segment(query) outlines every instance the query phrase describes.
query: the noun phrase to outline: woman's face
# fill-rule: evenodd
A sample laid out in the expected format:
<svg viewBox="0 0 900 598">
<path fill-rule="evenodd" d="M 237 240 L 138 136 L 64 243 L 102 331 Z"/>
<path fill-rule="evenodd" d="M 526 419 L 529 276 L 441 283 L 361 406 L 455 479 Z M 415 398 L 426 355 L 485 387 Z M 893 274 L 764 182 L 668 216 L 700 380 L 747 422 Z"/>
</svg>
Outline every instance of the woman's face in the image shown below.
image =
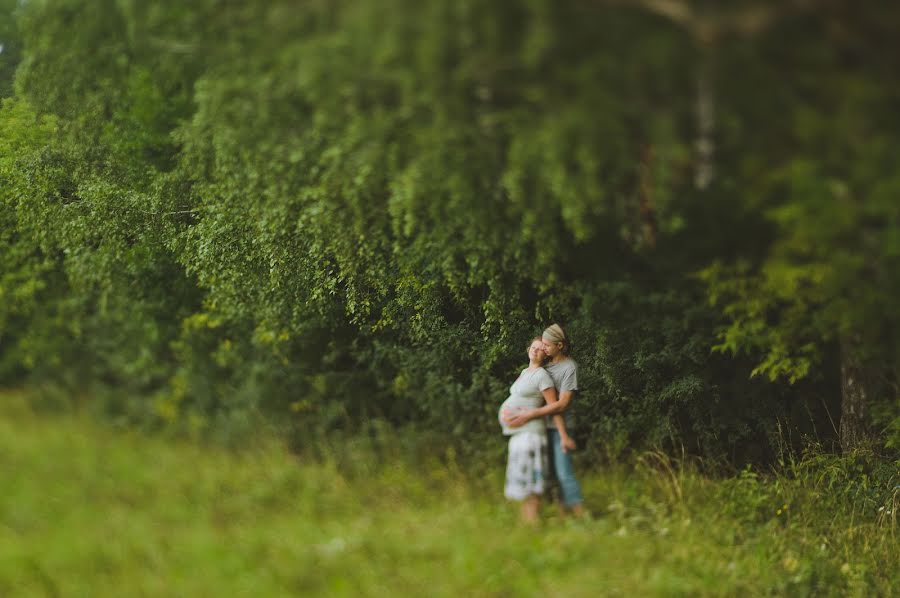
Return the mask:
<svg viewBox="0 0 900 598">
<path fill-rule="evenodd" d="M 544 344 L 538 340 L 534 340 L 530 346 L 528 352 L 529 360 L 533 362 L 541 362 L 545 359 L 547 355 L 544 349 Z"/>
</svg>

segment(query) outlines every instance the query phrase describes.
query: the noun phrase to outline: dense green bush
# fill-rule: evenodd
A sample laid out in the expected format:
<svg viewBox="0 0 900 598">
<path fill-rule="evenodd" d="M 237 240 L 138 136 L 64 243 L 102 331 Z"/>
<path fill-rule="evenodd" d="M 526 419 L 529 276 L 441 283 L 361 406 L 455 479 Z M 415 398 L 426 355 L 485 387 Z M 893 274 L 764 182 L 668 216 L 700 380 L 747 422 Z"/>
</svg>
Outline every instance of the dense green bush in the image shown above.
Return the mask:
<svg viewBox="0 0 900 598">
<path fill-rule="evenodd" d="M 892 152 L 893 119 L 870 149 L 853 141 L 880 120 L 836 120 L 828 92 L 864 86 L 852 105 L 886 111 L 897 89 L 881 81 L 881 65 L 850 75 L 844 60 L 855 48 L 838 34 L 819 35 L 841 11 L 799 16 L 780 25 L 805 44 L 803 54 L 773 33 L 752 41 L 766 52 L 754 58 L 744 42 L 722 44 L 718 104 L 721 144 L 712 187 L 695 188 L 694 77 L 706 59 L 687 31 L 639 10 L 571 2 L 310 2 L 199 3 L 42 0 L 18 8 L 21 54 L 14 97 L 2 109 L 0 277 L 0 380 L 106 387 L 105 409 L 134 422 L 246 428 L 262 413 L 296 429 L 348 429 L 373 417 L 449 430 L 464 440 L 495 431 L 494 411 L 524 359 L 524 341 L 552 320 L 568 324 L 582 368 L 581 424 L 592 456 L 653 444 L 745 460 L 766 458 L 784 437 L 831 439 L 822 411 L 840 412 L 840 380 L 832 355 L 839 335 L 880 336 L 867 356 L 886 381 L 871 397 L 876 424 L 896 431 L 896 318 L 888 312 L 896 295 L 897 223 L 892 179 L 874 183 Z M 770 124 L 732 67 L 761 87 L 804 76 L 783 93 L 797 114 L 795 132 Z M 890 35 L 862 12 L 846 26 L 880 40 Z M 848 188 L 860 194 L 859 207 L 841 211 Z M 834 166 L 844 157 L 861 166 L 844 172 Z M 819 155 L 829 140 L 846 150 Z M 851 234 L 861 221 L 872 224 L 861 237 Z"/>
</svg>

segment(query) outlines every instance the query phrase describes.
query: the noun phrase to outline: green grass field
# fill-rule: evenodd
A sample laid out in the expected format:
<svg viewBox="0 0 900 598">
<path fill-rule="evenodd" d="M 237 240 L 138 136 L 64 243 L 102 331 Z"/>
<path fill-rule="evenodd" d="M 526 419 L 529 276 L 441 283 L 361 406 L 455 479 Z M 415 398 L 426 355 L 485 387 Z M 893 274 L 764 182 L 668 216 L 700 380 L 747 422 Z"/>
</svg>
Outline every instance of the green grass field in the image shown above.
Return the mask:
<svg viewBox="0 0 900 598">
<path fill-rule="evenodd" d="M 788 474 L 761 477 L 749 472 L 714 480 L 649 454 L 634 466 L 610 468 L 584 476 L 583 484 L 593 518 L 584 522 L 561 518 L 547 506 L 541 528 L 518 525 L 515 508 L 502 500 L 502 461 L 491 475 L 475 475 L 448 458 L 406 459 L 402 450 L 379 449 L 374 457 L 361 442 L 330 459 L 304 460 L 272 442 L 238 452 L 122 430 L 78 416 L 35 416 L 11 399 L 0 410 L 0 596 L 342 596 L 829 596 L 888 596 L 900 590 L 900 531 L 895 513 L 899 491 L 855 478 L 844 484 L 833 460 L 798 465 Z"/>
</svg>

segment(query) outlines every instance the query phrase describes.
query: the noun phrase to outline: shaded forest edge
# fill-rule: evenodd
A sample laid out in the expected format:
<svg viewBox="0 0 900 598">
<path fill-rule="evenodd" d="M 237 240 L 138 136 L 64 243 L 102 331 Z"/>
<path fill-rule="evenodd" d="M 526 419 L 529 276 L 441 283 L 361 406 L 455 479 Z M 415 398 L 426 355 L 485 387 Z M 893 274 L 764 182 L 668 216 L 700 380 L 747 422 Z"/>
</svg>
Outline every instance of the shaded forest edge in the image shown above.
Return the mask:
<svg viewBox="0 0 900 598">
<path fill-rule="evenodd" d="M 740 463 L 776 461 L 787 447 L 895 454 L 900 442 L 900 308 L 900 124 L 897 120 L 900 8 L 889 2 L 739 2 L 718 8 L 687 1 L 668 3 L 686 10 L 660 13 L 648 2 L 308 2 L 255 2 L 253 6 L 65 0 L 3 1 L 0 30 L 0 249 L 0 385 L 32 388 L 37 402 L 52 408 L 86 396 L 90 409 L 130 424 L 243 434 L 264 419 L 296 439 L 314 430 L 364 433 L 372 420 L 442 432 L 469 451 L 497 434 L 495 412 L 524 357 L 525 340 L 552 320 L 567 326 L 582 373 L 577 429 L 586 462 L 608 461 L 652 447 Z"/>
</svg>

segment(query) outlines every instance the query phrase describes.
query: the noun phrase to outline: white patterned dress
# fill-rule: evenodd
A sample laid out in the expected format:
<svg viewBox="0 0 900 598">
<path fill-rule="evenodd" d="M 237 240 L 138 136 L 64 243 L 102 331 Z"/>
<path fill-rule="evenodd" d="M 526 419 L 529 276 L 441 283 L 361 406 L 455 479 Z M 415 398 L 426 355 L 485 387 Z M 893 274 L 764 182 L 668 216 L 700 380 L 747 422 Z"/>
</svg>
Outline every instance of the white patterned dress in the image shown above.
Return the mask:
<svg viewBox="0 0 900 598">
<path fill-rule="evenodd" d="M 508 459 L 504 494 L 508 499 L 520 501 L 531 495 L 539 495 L 544 492 L 547 467 L 547 436 L 543 418 L 534 419 L 519 428 L 509 428 L 503 421 L 504 416 L 523 410 L 540 407 L 544 402 L 542 391 L 554 386 L 552 380 L 544 368 L 524 369 L 510 389 L 510 395 L 501 406 L 498 415 L 504 435 L 510 435 L 508 450 Z"/>
</svg>

